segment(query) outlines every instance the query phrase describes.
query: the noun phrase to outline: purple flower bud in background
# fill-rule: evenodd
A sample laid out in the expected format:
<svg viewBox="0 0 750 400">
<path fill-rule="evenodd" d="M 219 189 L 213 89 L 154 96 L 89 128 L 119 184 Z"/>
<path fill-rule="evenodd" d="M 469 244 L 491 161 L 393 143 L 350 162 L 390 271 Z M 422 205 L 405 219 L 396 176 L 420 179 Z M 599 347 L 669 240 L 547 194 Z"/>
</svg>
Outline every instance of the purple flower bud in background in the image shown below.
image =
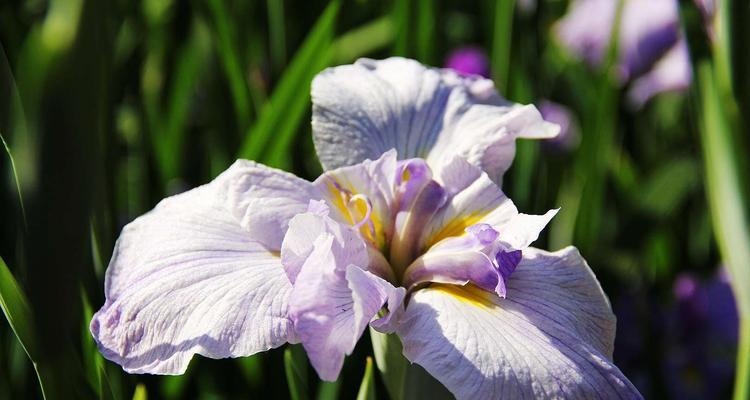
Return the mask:
<svg viewBox="0 0 750 400">
<path fill-rule="evenodd" d="M 692 70 L 687 45 L 684 39 L 680 39 L 678 43 L 671 48 L 656 64 L 650 71 L 633 81 L 628 93 L 628 100 L 635 108 L 639 108 L 644 104 L 652 97 L 660 93 L 684 91 L 688 89 L 692 80 Z"/>
<path fill-rule="evenodd" d="M 673 398 L 687 399 L 722 398 L 729 393 L 734 373 L 734 359 L 737 345 L 739 324 L 737 310 L 727 273 L 722 268 L 715 276 L 708 280 L 703 281 L 688 273 L 684 273 L 678 276 L 673 287 L 675 305 L 668 317 L 667 341 L 668 353 L 664 371 L 668 385 L 667 389 Z"/>
<path fill-rule="evenodd" d="M 543 100 L 539 107 L 543 120 L 559 125 L 560 129 L 558 136 L 543 142 L 543 146 L 551 151 L 568 152 L 574 150 L 578 145 L 580 141 L 580 136 L 577 122 L 571 110 L 561 104 L 546 100 Z"/>
<path fill-rule="evenodd" d="M 489 68 L 489 61 L 484 51 L 477 47 L 463 47 L 457 49 L 450 53 L 445 62 L 445 67 L 450 68 L 464 75 L 479 75 L 485 77 L 489 77 L 490 73 Z"/>
<path fill-rule="evenodd" d="M 709 37 L 713 40 L 714 38 L 713 19 L 715 14 L 716 8 L 718 1 L 714 0 L 694 0 L 695 5 L 700 11 L 702 15 L 703 19 L 704 28 Z"/>
<path fill-rule="evenodd" d="M 692 76 L 688 50 L 680 29 L 678 8 L 676 0 L 628 0 L 622 7 L 618 44 L 619 55 L 616 67 L 620 81 L 623 85 L 632 82 L 633 86 L 629 98 L 632 106 L 639 108 L 654 95 L 666 91 L 683 90 L 689 86 Z M 571 4 L 568 12 L 558 23 L 554 31 L 562 44 L 575 55 L 594 67 L 601 67 L 607 49 L 609 45 L 618 5 L 617 0 L 575 0 Z"/>
</svg>

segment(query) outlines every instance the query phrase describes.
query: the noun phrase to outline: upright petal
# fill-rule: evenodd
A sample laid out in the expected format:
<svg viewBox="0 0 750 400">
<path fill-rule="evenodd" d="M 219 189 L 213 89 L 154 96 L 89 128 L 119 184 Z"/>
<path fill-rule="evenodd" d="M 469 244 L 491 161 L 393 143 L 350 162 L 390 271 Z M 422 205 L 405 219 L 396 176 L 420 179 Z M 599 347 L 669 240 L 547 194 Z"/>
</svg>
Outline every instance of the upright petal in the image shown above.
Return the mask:
<svg viewBox="0 0 750 400">
<path fill-rule="evenodd" d="M 472 286 L 434 285 L 416 292 L 410 300 L 398 331 L 404 346 L 404 354 L 409 360 L 422 366 L 460 399 L 487 398 L 641 398 L 640 394 L 611 361 L 615 321 L 608 302 L 591 271 L 575 249 L 570 247 L 553 254 L 530 248 L 524 251 L 524 258 L 509 280 L 506 300 Z"/>
<path fill-rule="evenodd" d="M 534 107 L 516 105 L 501 98 L 494 89 L 491 81 L 477 76 L 462 76 L 452 70 L 427 68 L 415 61 L 401 58 L 390 58 L 382 61 L 360 59 L 355 64 L 336 67 L 325 70 L 314 79 L 312 87 L 313 111 L 313 136 L 319 158 L 325 169 L 331 169 L 358 163 L 366 159 L 375 159 L 389 149 L 396 149 L 399 159 L 426 158 L 434 168 L 460 154 L 486 170 L 494 178 L 499 179 L 514 156 L 514 138 L 519 137 L 551 137 L 557 133 L 556 125 L 545 123 Z"/>
<path fill-rule="evenodd" d="M 132 222 L 123 229 L 107 271 L 105 288 L 106 302 L 91 321 L 91 331 L 103 355 L 132 373 L 183 374 L 194 353 L 214 358 L 246 356 L 278 346 L 294 338 L 287 314 L 287 302 L 291 286 L 282 268 L 276 251 L 282 244 L 273 237 L 274 233 L 285 229 L 288 211 L 297 208 L 306 208 L 306 202 L 295 203 L 312 185 L 282 172 L 239 160 L 235 165 L 209 184 L 164 200 L 150 212 Z M 238 215 L 261 215 L 258 224 L 242 224 L 249 220 Z M 264 205 L 269 203 L 280 206 L 278 215 Z M 267 246 L 254 239 L 261 237 L 265 236 Z"/>
</svg>

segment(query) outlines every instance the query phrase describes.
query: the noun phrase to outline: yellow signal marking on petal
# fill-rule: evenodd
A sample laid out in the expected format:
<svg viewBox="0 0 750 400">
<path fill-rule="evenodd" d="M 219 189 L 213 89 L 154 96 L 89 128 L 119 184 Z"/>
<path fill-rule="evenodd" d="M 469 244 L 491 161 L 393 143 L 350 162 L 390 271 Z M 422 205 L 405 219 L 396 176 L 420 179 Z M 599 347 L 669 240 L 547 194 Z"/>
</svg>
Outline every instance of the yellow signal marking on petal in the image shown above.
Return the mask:
<svg viewBox="0 0 750 400">
<path fill-rule="evenodd" d="M 496 294 L 489 292 L 470 284 L 463 286 L 448 284 L 433 284 L 428 288 L 422 290 L 436 290 L 451 296 L 464 303 L 483 308 L 492 308 L 497 307 L 497 303 L 494 301 L 498 298 Z"/>
<path fill-rule="evenodd" d="M 331 204 L 337 209 L 350 225 L 354 225 L 358 222 L 362 220 L 367 213 L 368 206 L 366 202 L 357 200 L 350 202 L 351 198 L 358 193 L 354 188 L 348 187 L 334 177 L 330 176 L 326 184 Z M 384 237 L 382 223 L 376 210 L 371 210 L 370 219 L 374 232 L 371 231 L 370 224 L 364 224 L 360 229 L 362 236 L 374 243 L 379 248 L 384 245 Z"/>
<path fill-rule="evenodd" d="M 429 237 L 426 241 L 426 248 L 429 248 L 440 241 L 449 237 L 465 235 L 465 229 L 481 221 L 488 213 L 482 212 L 475 212 L 468 215 L 457 217 L 447 223 L 437 232 Z"/>
</svg>

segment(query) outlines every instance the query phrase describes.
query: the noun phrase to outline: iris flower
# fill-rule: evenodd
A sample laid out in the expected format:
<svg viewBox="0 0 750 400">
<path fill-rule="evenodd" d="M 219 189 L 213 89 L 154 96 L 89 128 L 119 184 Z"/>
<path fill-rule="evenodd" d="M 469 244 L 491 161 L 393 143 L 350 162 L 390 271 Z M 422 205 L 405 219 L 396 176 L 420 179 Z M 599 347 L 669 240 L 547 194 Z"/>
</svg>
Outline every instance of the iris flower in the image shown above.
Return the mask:
<svg viewBox="0 0 750 400">
<path fill-rule="evenodd" d="M 365 60 L 323 71 L 313 82 L 313 133 L 318 156 L 327 171 L 313 183 L 251 161 L 239 160 L 209 184 L 166 199 L 123 229 L 108 268 L 105 283 L 106 302 L 91 321 L 91 331 L 103 355 L 132 373 L 182 374 L 194 354 L 215 358 L 247 356 L 289 343 L 301 343 L 320 378 L 333 381 L 368 325 L 378 331 L 397 335 L 403 345 L 403 356 L 420 365 L 459 398 L 604 397 L 638 398 L 638 392 L 611 361 L 615 324 L 611 308 L 594 275 L 574 247 L 550 253 L 529 247 L 557 210 L 534 216 L 519 213 L 497 184 L 513 158 L 515 137 L 533 138 L 554 136 L 557 127 L 543 121 L 536 108 L 509 103 L 501 98 L 487 79 L 423 66 L 412 60 L 394 58 L 381 61 Z"/>
<path fill-rule="evenodd" d="M 692 69 L 687 44 L 680 26 L 678 0 L 575 0 L 570 3 L 568 12 L 556 25 L 555 33 L 563 45 L 574 54 L 593 66 L 599 66 L 603 63 L 610 41 L 619 3 L 623 1 L 618 37 L 618 51 L 617 72 L 621 83 L 631 82 L 628 97 L 629 102 L 638 109 L 652 97 L 660 93 L 686 90 L 690 85 L 692 78 Z"/>
</svg>

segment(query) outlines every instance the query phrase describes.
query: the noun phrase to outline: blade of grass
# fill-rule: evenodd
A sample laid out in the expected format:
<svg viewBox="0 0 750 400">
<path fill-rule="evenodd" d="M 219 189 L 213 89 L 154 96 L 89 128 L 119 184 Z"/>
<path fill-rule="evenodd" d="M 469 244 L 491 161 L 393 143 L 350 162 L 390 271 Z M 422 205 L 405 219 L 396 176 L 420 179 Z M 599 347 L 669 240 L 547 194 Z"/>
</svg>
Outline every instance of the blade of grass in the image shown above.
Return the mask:
<svg viewBox="0 0 750 400">
<path fill-rule="evenodd" d="M 100 399 L 110 399 L 114 397 L 104 366 L 104 360 L 99 352 L 91 334 L 89 330 L 89 323 L 93 316 L 93 310 L 87 296 L 82 286 L 81 291 L 82 310 L 84 318 L 81 333 L 81 341 L 84 363 L 84 368 L 86 372 L 86 377 L 90 385 Z"/>
<path fill-rule="evenodd" d="M 416 34 L 417 52 L 417 58 L 422 62 L 430 65 L 434 63 L 435 47 L 436 42 L 435 33 L 436 18 L 434 0 L 419 0 L 417 4 L 417 18 L 416 22 L 417 26 Z"/>
<path fill-rule="evenodd" d="M 715 73 L 708 61 L 703 61 L 698 67 L 698 75 L 702 104 L 701 139 L 703 151 L 707 193 L 713 228 L 720 252 L 729 273 L 740 316 L 740 331 L 736 373 L 734 399 L 738 400 L 750 398 L 750 244 L 749 220 L 746 211 L 746 205 L 742 196 L 740 178 L 742 174 L 738 171 L 731 125 L 727 118 L 724 105 Z"/>
<path fill-rule="evenodd" d="M 373 51 L 384 47 L 393 41 L 395 34 L 393 22 L 391 18 L 387 17 L 382 17 L 354 29 L 338 37 L 333 44 L 334 49 L 333 64 L 341 64 L 351 62 Z"/>
<path fill-rule="evenodd" d="M 258 120 L 250 129 L 239 151 L 239 158 L 258 160 L 272 160 L 268 163 L 277 166 L 288 160 L 289 155 L 286 149 L 305 111 L 309 97 L 310 83 L 315 75 L 329 63 L 332 55 L 332 43 L 336 19 L 341 2 L 337 0 L 329 4 L 317 21 L 281 78 L 269 101 L 263 107 Z M 273 136 L 275 144 L 270 144 Z"/>
<path fill-rule="evenodd" d="M 492 44 L 491 62 L 492 74 L 497 88 L 500 93 L 506 93 L 510 67 L 510 58 L 512 43 L 512 29 L 514 12 L 515 0 L 496 0 L 495 5 L 495 13 Z"/>
<path fill-rule="evenodd" d="M 133 396 L 133 400 L 147 400 L 148 398 L 147 390 L 144 384 L 140 383 L 136 386 Z"/>
<path fill-rule="evenodd" d="M 26 296 L 10 271 L 2 258 L 0 258 L 0 306 L 9 324 L 17 339 L 22 346 L 33 366 L 37 376 L 42 395 L 46 399 L 48 394 L 45 390 L 45 385 L 40 366 L 37 362 L 38 355 L 37 351 L 32 311 Z"/>
<path fill-rule="evenodd" d="M 284 354 L 285 373 L 290 394 L 292 400 L 307 400 L 307 360 L 303 349 L 301 345 L 291 345 L 285 349 Z"/>
<path fill-rule="evenodd" d="M 162 122 L 157 126 L 163 131 L 151 132 L 152 137 L 161 176 L 164 182 L 178 176 L 179 168 L 182 164 L 182 150 L 186 137 L 186 126 L 196 84 L 206 62 L 208 53 L 210 50 L 208 29 L 199 18 L 193 21 L 190 37 L 186 44 L 179 49 L 177 56 L 174 74 L 168 94 L 168 103 Z"/>
<path fill-rule="evenodd" d="M 14 158 L 10 149 L 1 132 L 0 135 L 0 139 L 9 158 L 11 169 L 13 176 L 15 184 L 20 208 L 24 225 L 24 229 L 28 228 L 27 227 L 27 221 L 25 207 L 19 179 Z"/>
<path fill-rule="evenodd" d="M 409 41 L 410 31 L 409 29 L 411 22 L 410 8 L 411 0 L 395 0 L 391 16 L 396 31 L 396 35 L 394 45 L 393 54 L 399 56 L 409 56 Z"/>
<path fill-rule="evenodd" d="M 270 45 L 271 59 L 274 70 L 280 71 L 283 70 L 286 60 L 286 45 L 284 15 L 284 0 L 267 0 Z"/>
<path fill-rule="evenodd" d="M 373 361 L 371 357 L 367 357 L 366 362 L 366 366 L 363 378 L 357 396 L 357 400 L 376 400 L 375 384 L 373 370 Z"/>
<path fill-rule="evenodd" d="M 245 78 L 236 42 L 236 31 L 233 19 L 229 17 L 224 0 L 208 0 L 207 4 L 212 20 L 215 31 L 218 55 L 231 93 L 238 128 L 241 133 L 248 129 L 251 111 L 248 84 Z M 280 0 L 268 2 L 282 4 Z"/>
</svg>

